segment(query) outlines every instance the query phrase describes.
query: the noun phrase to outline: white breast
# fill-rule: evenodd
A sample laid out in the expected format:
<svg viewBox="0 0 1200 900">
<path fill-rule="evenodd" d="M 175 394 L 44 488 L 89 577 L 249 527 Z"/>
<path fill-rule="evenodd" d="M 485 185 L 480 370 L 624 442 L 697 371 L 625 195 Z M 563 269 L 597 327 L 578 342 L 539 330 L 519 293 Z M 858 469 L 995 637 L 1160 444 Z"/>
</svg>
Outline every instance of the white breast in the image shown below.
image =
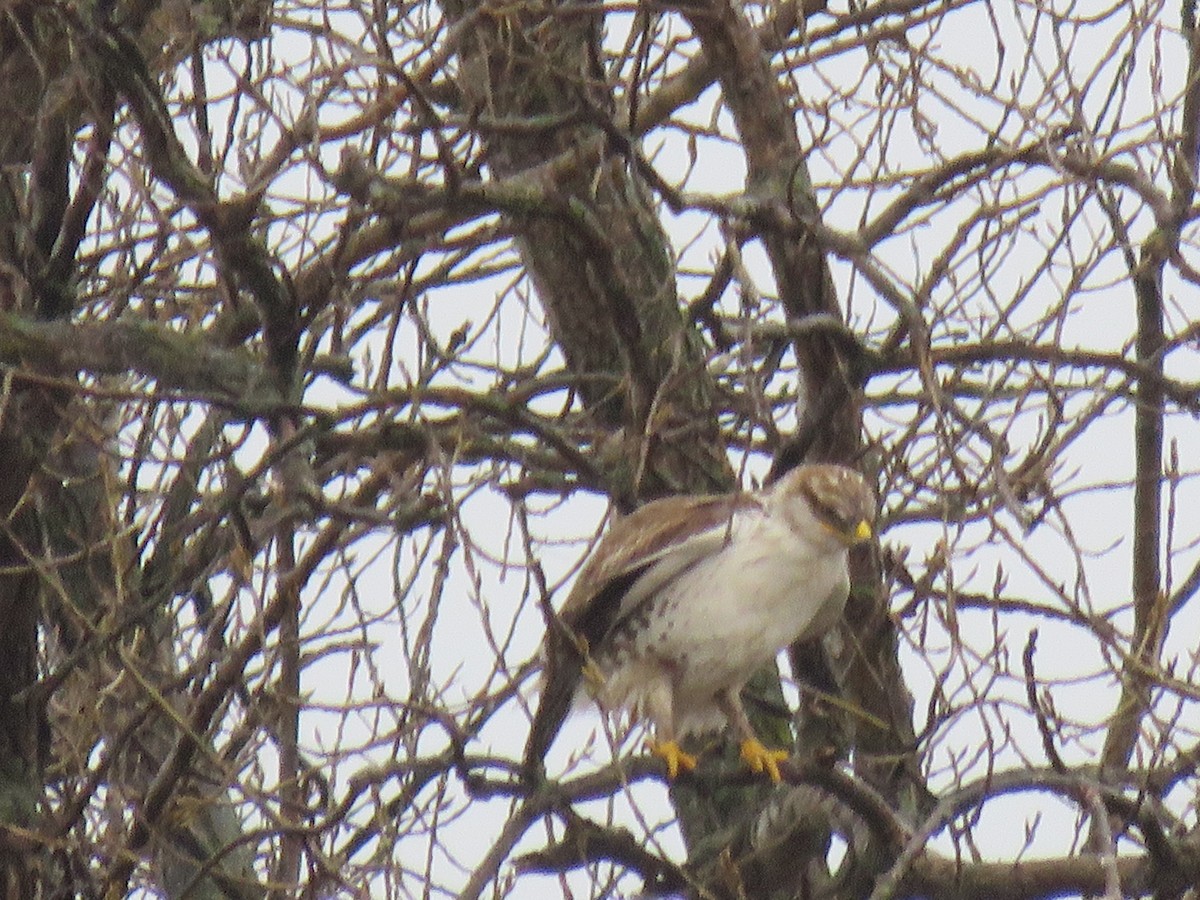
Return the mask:
<svg viewBox="0 0 1200 900">
<path fill-rule="evenodd" d="M 747 677 L 795 640 L 819 636 L 835 624 L 849 591 L 845 551 L 813 546 L 776 518 L 769 517 L 756 510 L 738 517 L 718 549 L 665 579 L 646 573 L 654 588 L 635 646 L 601 666 L 608 678 L 600 697 L 603 706 L 644 706 L 649 693 L 670 690 L 677 734 L 720 726 L 724 722 L 713 701 L 718 692 L 742 685 Z"/>
</svg>

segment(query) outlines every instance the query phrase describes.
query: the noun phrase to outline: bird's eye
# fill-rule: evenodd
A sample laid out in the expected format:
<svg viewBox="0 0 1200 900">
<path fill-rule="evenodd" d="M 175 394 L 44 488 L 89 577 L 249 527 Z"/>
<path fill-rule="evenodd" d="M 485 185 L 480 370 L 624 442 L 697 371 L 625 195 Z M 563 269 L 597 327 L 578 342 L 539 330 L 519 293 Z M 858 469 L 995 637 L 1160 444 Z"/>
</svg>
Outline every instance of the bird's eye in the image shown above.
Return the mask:
<svg viewBox="0 0 1200 900">
<path fill-rule="evenodd" d="M 828 525 L 839 530 L 844 529 L 847 525 L 847 520 L 844 514 L 834 507 L 825 503 L 816 503 L 814 510 L 819 518 Z"/>
</svg>

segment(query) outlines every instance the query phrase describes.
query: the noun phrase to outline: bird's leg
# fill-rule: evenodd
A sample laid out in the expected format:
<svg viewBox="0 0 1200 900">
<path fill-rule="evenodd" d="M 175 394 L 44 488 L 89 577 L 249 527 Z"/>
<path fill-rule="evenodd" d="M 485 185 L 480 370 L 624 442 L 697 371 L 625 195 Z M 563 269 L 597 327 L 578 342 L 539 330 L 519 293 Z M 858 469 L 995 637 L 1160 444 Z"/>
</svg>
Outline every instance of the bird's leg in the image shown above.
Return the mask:
<svg viewBox="0 0 1200 900">
<path fill-rule="evenodd" d="M 681 771 L 690 772 L 697 767 L 698 761 L 695 756 L 684 751 L 675 738 L 674 733 L 673 694 L 669 682 L 664 681 L 647 692 L 645 703 L 647 714 L 654 724 L 656 739 L 647 740 L 647 746 L 652 754 L 662 759 L 666 765 L 668 778 L 673 781 Z"/>
<path fill-rule="evenodd" d="M 734 687 L 721 692 L 718 696 L 718 703 L 740 740 L 740 755 L 749 768 L 756 773 L 766 773 L 773 783 L 779 783 L 781 779 L 779 764 L 787 760 L 789 756 L 788 750 L 766 748 L 757 737 L 745 713 L 740 698 L 740 688 Z"/>
</svg>

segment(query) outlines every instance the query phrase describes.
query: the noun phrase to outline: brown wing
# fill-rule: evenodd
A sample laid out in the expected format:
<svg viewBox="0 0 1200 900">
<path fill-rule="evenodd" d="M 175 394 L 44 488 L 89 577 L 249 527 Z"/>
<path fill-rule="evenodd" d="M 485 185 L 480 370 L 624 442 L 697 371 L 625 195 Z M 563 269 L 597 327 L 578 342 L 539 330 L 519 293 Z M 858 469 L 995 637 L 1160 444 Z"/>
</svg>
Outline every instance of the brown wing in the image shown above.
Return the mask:
<svg viewBox="0 0 1200 900">
<path fill-rule="evenodd" d="M 626 611 L 628 594 L 641 577 L 657 563 L 676 550 L 682 550 L 690 539 L 727 524 L 735 511 L 758 504 L 752 495 L 733 494 L 717 496 L 682 496 L 659 499 L 614 522 L 581 571 L 559 614 L 549 624 L 545 644 L 545 669 L 542 693 L 525 751 L 524 770 L 527 774 L 539 773 L 542 759 L 567 716 L 580 681 L 582 666 L 590 649 L 601 646 Z M 711 549 L 696 547 L 693 556 L 684 555 L 677 570 L 668 568 L 665 581 Z"/>
</svg>

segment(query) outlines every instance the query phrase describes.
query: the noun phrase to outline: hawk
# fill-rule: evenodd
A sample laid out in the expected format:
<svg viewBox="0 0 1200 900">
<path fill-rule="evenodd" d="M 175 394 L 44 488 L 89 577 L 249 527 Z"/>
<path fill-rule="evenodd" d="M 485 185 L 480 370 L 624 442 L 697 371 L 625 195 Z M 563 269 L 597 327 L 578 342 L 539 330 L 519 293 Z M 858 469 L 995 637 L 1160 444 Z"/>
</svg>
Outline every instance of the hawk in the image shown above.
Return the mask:
<svg viewBox="0 0 1200 900">
<path fill-rule="evenodd" d="M 677 743 L 685 735 L 730 725 L 740 739 L 741 757 L 751 769 L 779 782 L 779 765 L 788 752 L 769 749 L 758 740 L 742 706 L 739 692 L 751 675 L 791 642 L 818 639 L 836 624 L 849 592 L 848 548 L 872 538 L 875 500 L 862 475 L 839 465 L 814 464 L 797 467 L 761 491 L 709 496 L 677 496 L 657 500 L 614 522 L 582 569 L 560 612 L 551 618 L 544 645 L 545 667 L 541 698 L 525 751 L 525 772 L 540 772 L 543 758 L 575 700 L 586 691 L 606 713 L 625 708 L 652 721 L 655 734 L 648 747 L 665 762 L 669 778 L 696 767 L 697 760 Z"/>
</svg>

